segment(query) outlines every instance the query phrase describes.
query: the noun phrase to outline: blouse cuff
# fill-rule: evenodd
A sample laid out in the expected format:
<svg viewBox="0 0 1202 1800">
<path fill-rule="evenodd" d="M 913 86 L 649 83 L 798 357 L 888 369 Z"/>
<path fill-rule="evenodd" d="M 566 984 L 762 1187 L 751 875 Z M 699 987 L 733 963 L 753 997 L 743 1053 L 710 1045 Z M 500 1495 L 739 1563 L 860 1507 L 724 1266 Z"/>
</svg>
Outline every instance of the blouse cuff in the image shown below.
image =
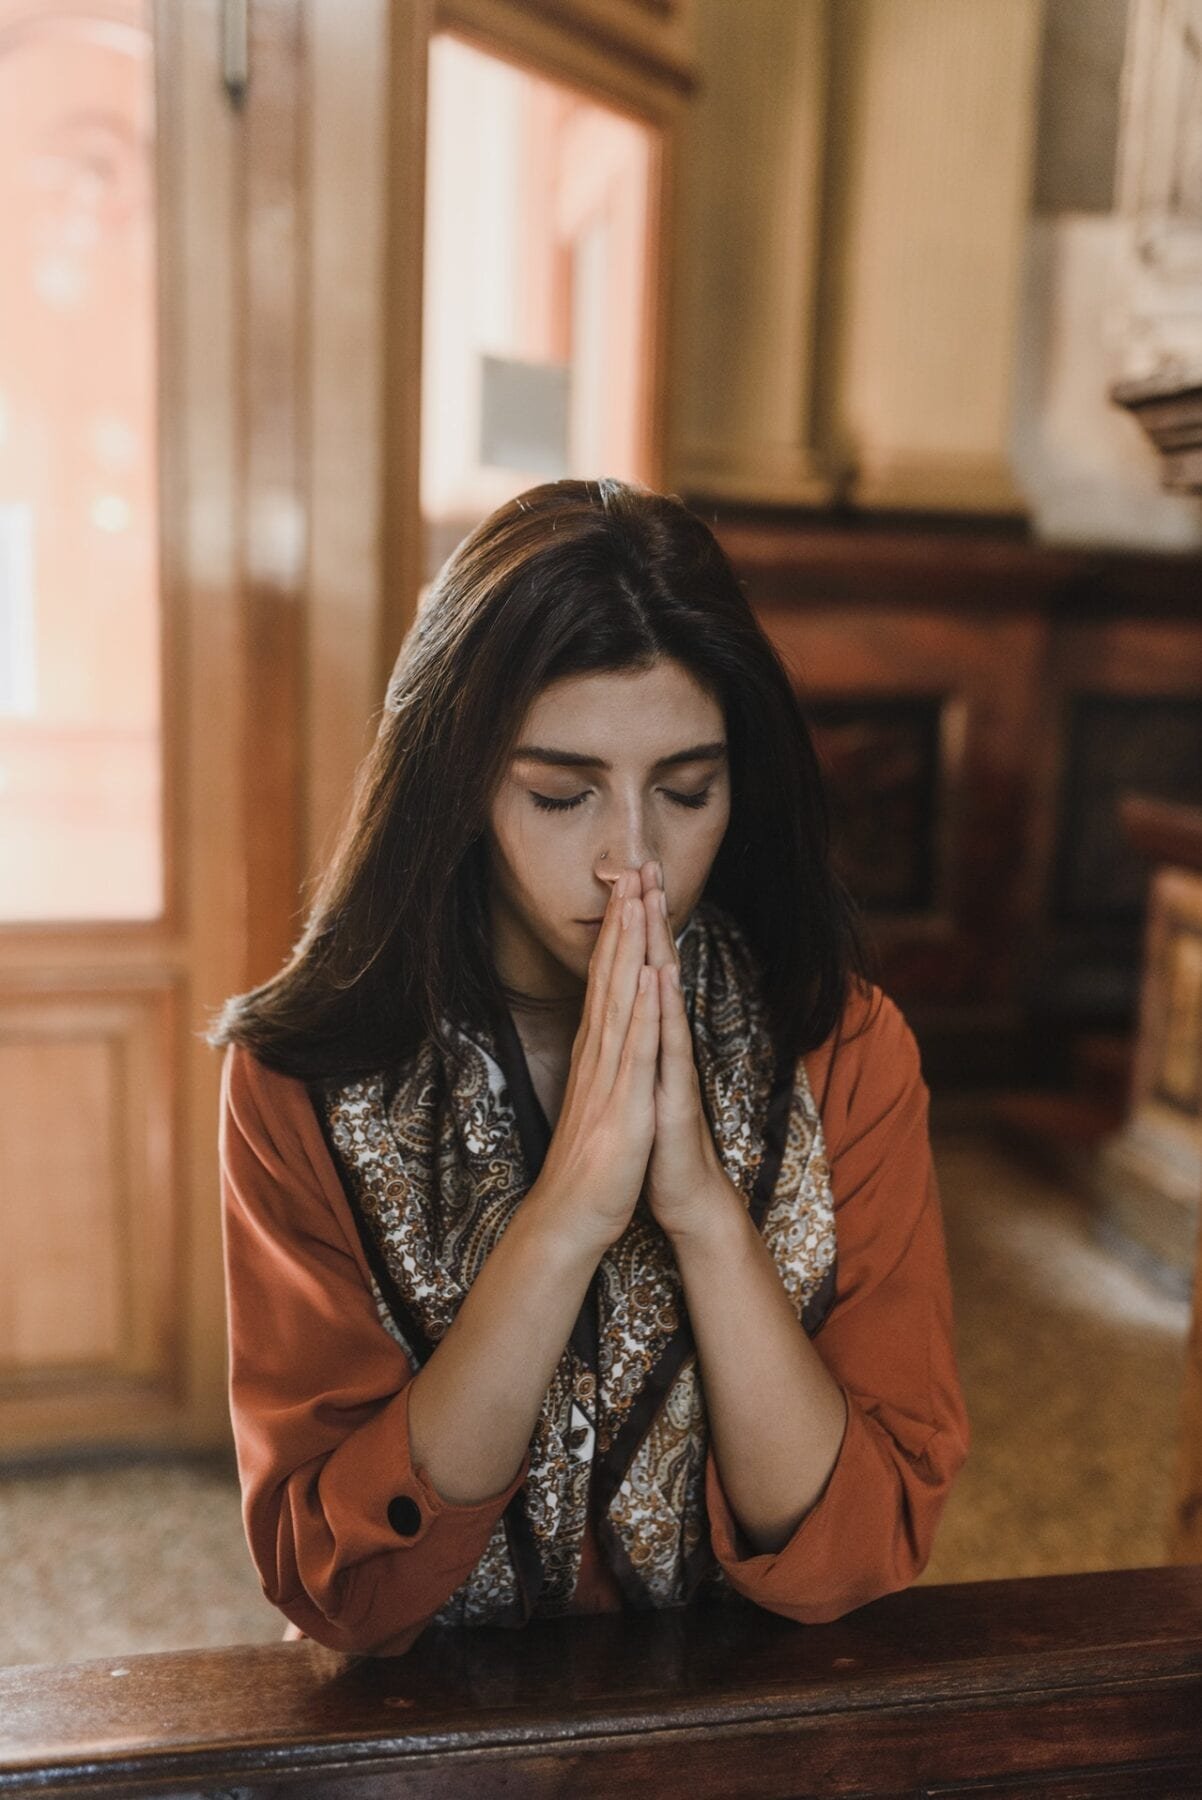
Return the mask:
<svg viewBox="0 0 1202 1800">
<path fill-rule="evenodd" d="M 810 1563 L 822 1551 L 818 1541 L 833 1528 L 842 1532 L 839 1517 L 840 1490 L 847 1486 L 846 1469 L 855 1461 L 854 1440 L 859 1409 L 845 1389 L 846 1418 L 841 1445 L 822 1491 L 798 1524 L 790 1538 L 779 1550 L 757 1553 L 748 1546 L 748 1541 L 734 1514 L 723 1487 L 712 1445 L 707 1453 L 706 1490 L 714 1551 L 725 1573 L 739 1581 L 752 1581 L 757 1588 L 777 1583 L 770 1581 L 784 1558 L 790 1564 Z"/>
<path fill-rule="evenodd" d="M 898 1464 L 909 1466 L 917 1490 L 930 1489 L 922 1510 L 921 1535 L 931 1532 L 950 1478 L 945 1470 L 925 1467 L 927 1449 L 940 1435 L 937 1427 L 892 1410 L 893 1433 L 869 1417 L 846 1388 L 847 1418 L 842 1446 L 822 1493 L 778 1552 L 750 1553 L 721 1483 L 712 1447 L 707 1454 L 706 1491 L 713 1549 L 721 1568 L 735 1590 L 758 1604 L 805 1622 L 829 1622 L 883 1594 L 907 1586 L 926 1560 L 912 1536 L 916 1524 L 908 1516 L 920 1494 L 911 1492 Z"/>
<path fill-rule="evenodd" d="M 439 1538 L 461 1542 L 466 1557 L 477 1544 L 475 1561 L 482 1552 L 499 1517 L 525 1480 L 531 1463 L 528 1450 L 511 1482 L 499 1493 L 467 1505 L 453 1502 L 440 1495 L 424 1467 L 414 1466 L 409 1427 L 410 1381 L 367 1421 L 352 1432 L 327 1458 L 317 1480 L 324 1512 L 343 1559 L 353 1562 L 376 1553 L 419 1544 L 436 1528 Z"/>
</svg>

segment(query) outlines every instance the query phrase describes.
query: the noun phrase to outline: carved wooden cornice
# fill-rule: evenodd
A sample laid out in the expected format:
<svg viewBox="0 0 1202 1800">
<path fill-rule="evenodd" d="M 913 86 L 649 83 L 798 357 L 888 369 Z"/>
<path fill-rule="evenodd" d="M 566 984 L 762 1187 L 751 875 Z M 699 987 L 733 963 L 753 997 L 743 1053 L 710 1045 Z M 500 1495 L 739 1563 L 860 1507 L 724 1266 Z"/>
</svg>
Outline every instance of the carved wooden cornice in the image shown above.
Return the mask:
<svg viewBox="0 0 1202 1800">
<path fill-rule="evenodd" d="M 1143 427 L 1162 459 L 1162 486 L 1171 492 L 1202 493 L 1202 371 L 1189 376 L 1165 375 L 1118 383 L 1110 389 L 1111 400 L 1129 410 Z"/>
<path fill-rule="evenodd" d="M 1178 493 L 1202 493 L 1202 106 L 1202 0 L 1132 0 L 1125 61 L 1117 188 L 1118 210 L 1130 223 L 1132 249 L 1117 383 L 1110 388 L 1110 399 L 1135 415 L 1161 457 L 1162 487 Z"/>
</svg>

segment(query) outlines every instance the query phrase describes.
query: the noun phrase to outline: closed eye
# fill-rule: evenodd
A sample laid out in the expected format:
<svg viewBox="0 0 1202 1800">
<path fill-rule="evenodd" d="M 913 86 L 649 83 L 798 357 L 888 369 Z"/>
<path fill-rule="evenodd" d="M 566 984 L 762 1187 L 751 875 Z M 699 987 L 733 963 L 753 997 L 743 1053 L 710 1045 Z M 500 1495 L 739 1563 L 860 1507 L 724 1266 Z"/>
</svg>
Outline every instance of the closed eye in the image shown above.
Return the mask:
<svg viewBox="0 0 1202 1800">
<path fill-rule="evenodd" d="M 530 796 L 536 807 L 544 810 L 563 811 L 578 807 L 588 796 L 588 790 L 578 795 L 563 800 L 531 792 Z M 712 784 L 695 794 L 683 794 L 670 790 L 662 790 L 665 796 L 679 806 L 691 809 L 698 809 L 704 806 L 709 800 L 712 790 Z"/>
</svg>

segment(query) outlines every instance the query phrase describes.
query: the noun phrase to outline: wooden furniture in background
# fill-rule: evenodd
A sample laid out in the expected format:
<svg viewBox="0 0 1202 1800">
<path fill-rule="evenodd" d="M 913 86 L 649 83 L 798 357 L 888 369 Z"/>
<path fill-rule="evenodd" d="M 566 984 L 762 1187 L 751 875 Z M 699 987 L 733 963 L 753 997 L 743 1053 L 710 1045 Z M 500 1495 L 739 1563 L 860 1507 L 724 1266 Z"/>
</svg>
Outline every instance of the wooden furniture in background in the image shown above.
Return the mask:
<svg viewBox="0 0 1202 1800">
<path fill-rule="evenodd" d="M 824 1626 L 802 1626 L 746 1605 L 535 1622 L 523 1631 L 431 1629 L 407 1657 L 384 1660 L 343 1657 L 311 1644 L 176 1653 L 0 1671 L 0 1794 L 198 1800 L 219 1790 L 252 1800 L 272 1794 L 326 1800 L 573 1795 L 574 1800 L 639 1792 L 664 1800 L 732 1800 L 732 1796 L 851 1796 L 871 1800 L 987 1793 L 994 1800 L 1184 1800 L 1202 1789 L 1202 1567 L 1159 1568 L 908 1589 Z"/>
<path fill-rule="evenodd" d="M 1116 384 L 1111 390 L 1111 399 L 1131 412 L 1147 433 L 1161 460 L 1162 486 L 1171 491 L 1202 494 L 1202 375 L 1165 374 Z"/>
<path fill-rule="evenodd" d="M 1153 864 L 1143 962 L 1142 989 L 1130 1101 L 1123 1129 L 1101 1148 L 1098 1160 L 1095 1191 L 1100 1215 L 1118 1235 L 1179 1276 L 1183 1293 L 1188 1293 L 1194 1265 L 1202 1191 L 1202 810 L 1129 796 L 1120 803 L 1121 818 L 1130 840 Z"/>
<path fill-rule="evenodd" d="M 784 656 L 812 717 L 834 789 L 836 857 L 867 913 L 885 985 L 912 1018 L 935 1078 L 1053 1083 L 1064 1073 L 1079 1033 L 1130 1029 L 1136 1009 L 1145 870 L 1117 824 L 1117 798 L 1131 787 L 1179 800 L 1202 799 L 1202 624 L 1197 609 L 1202 557 L 1050 548 L 977 520 L 975 529 L 946 520 L 921 526 L 849 515 L 837 521 L 696 503 L 719 537 L 767 632 Z"/>
<path fill-rule="evenodd" d="M 1164 868 L 1153 878 L 1134 1112 L 1116 1151 L 1119 1176 L 1151 1176 L 1153 1191 L 1169 1186 L 1171 1216 L 1182 1214 L 1185 1196 L 1193 1199 L 1194 1262 L 1192 1319 L 1186 1359 L 1176 1496 L 1170 1532 L 1170 1554 L 1202 1561 L 1202 1231 L 1198 1224 L 1202 1193 L 1202 814 L 1130 800 L 1123 818 L 1133 842 Z M 1133 21 L 1141 35 L 1138 82 L 1129 111 L 1145 121 L 1151 153 L 1134 160 L 1128 179 L 1139 237 L 1147 315 L 1134 339 L 1140 353 L 1153 359 L 1152 369 L 1112 386 L 1109 397 L 1136 417 L 1159 455 L 1163 488 L 1202 496 L 1202 367 L 1199 363 L 1199 253 L 1202 249 L 1198 183 L 1187 178 L 1202 145 L 1202 119 L 1194 102 L 1201 12 L 1193 0 L 1186 8 L 1145 8 Z M 1155 80 L 1160 69 L 1189 76 L 1178 83 Z"/>
<path fill-rule="evenodd" d="M 1123 823 L 1133 843 L 1157 865 L 1151 886 L 1139 1028 L 1130 1111 L 1122 1132 L 1101 1151 L 1096 1179 L 1096 1197 L 1104 1217 L 1113 1220 L 1119 1233 L 1182 1271 L 1183 1285 L 1192 1277 L 1192 1314 L 1183 1385 L 1178 1467 L 1168 1552 L 1173 1561 L 1202 1561 L 1202 1230 L 1198 1227 L 1202 1208 L 1202 809 L 1171 806 L 1132 795 L 1122 803 Z"/>
</svg>

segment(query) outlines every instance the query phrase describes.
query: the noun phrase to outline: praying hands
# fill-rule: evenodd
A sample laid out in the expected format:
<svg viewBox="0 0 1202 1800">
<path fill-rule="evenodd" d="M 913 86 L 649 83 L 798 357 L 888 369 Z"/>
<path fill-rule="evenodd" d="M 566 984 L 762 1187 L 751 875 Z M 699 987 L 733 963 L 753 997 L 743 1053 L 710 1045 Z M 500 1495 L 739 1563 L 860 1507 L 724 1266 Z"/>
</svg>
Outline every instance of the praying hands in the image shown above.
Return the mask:
<svg viewBox="0 0 1202 1800">
<path fill-rule="evenodd" d="M 660 864 L 648 860 L 637 876 L 625 877 L 638 893 L 631 906 L 642 910 L 646 965 L 650 968 L 649 995 L 659 1026 L 659 1045 L 654 1087 L 655 1129 L 644 1189 L 651 1212 L 673 1244 L 706 1232 L 732 1204 L 743 1206 L 742 1197 L 725 1173 L 705 1113 L 679 971 L 679 958 L 669 920 Z"/>
<path fill-rule="evenodd" d="M 799 1323 L 767 1248 L 750 1218 L 743 1197 L 723 1169 L 705 1114 L 684 997 L 677 978 L 679 964 L 657 863 L 648 861 L 630 883 L 643 885 L 625 932 L 642 930 L 651 980 L 643 977 L 639 995 L 659 1008 L 659 1050 L 655 1081 L 655 1131 L 644 1184 L 649 1206 L 673 1244 L 700 1363 L 716 1460 L 736 1517 L 753 1553 L 770 1554 L 782 1548 L 826 1487 L 842 1444 L 847 1418 L 846 1398 Z"/>
</svg>

